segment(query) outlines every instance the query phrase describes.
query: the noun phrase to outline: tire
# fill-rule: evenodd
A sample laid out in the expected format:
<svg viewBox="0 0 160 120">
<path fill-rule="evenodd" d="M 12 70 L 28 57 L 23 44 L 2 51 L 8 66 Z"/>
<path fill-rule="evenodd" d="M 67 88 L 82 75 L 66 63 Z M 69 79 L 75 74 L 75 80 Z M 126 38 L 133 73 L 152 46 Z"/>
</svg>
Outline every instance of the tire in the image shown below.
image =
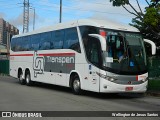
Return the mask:
<svg viewBox="0 0 160 120">
<path fill-rule="evenodd" d="M 82 93 L 80 80 L 78 76 L 77 75 L 73 77 L 72 88 L 73 93 L 77 95 L 80 95 Z"/>
<path fill-rule="evenodd" d="M 25 77 L 25 81 L 27 86 L 31 86 L 32 84 L 30 73 L 28 70 Z"/>
<path fill-rule="evenodd" d="M 25 80 L 22 78 L 23 74 L 21 70 L 18 74 L 20 75 L 18 75 L 19 79 L 18 77 L 19 81 L 19 82 L 21 85 L 25 85 Z"/>
</svg>

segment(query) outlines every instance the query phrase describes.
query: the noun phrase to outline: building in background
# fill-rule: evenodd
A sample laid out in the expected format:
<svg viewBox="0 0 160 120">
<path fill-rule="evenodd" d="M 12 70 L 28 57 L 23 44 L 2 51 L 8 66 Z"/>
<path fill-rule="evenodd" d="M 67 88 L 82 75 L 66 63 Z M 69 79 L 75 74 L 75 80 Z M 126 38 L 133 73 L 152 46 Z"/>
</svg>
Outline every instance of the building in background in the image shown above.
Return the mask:
<svg viewBox="0 0 160 120">
<path fill-rule="evenodd" d="M 7 46 L 7 50 L 9 51 L 10 41 L 12 36 L 15 35 L 19 34 L 19 30 L 15 27 L 9 23 L 7 22 L 2 18 L 0 18 L 0 44 L 3 44 Z"/>
</svg>

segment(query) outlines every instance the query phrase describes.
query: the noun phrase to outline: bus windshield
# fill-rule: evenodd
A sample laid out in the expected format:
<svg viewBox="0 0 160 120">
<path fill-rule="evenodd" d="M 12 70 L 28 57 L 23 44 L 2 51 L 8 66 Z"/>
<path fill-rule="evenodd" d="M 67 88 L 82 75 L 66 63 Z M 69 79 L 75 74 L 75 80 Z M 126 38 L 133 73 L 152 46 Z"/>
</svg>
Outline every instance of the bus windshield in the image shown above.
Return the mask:
<svg viewBox="0 0 160 120">
<path fill-rule="evenodd" d="M 122 74 L 137 74 L 144 73 L 147 71 L 146 64 L 146 56 L 143 41 L 142 37 L 139 33 L 123 32 L 106 31 L 107 36 L 106 37 L 107 47 L 106 54 L 104 60 L 104 67 L 112 72 Z"/>
</svg>

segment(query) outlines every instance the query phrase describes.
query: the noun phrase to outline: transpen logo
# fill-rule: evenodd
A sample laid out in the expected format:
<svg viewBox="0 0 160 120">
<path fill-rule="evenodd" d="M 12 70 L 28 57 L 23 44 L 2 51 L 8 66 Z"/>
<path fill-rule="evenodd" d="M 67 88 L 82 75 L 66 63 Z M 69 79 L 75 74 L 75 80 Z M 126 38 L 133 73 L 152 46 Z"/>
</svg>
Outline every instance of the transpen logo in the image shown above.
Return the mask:
<svg viewBox="0 0 160 120">
<path fill-rule="evenodd" d="M 55 57 L 47 56 L 47 61 L 45 62 L 57 63 L 61 63 L 63 66 L 63 64 L 67 64 L 68 62 L 68 64 L 73 63 L 75 63 L 74 58 L 75 57 Z"/>
<path fill-rule="evenodd" d="M 70 73 L 70 71 L 75 69 L 75 54 L 69 53 L 60 53 L 56 54 L 52 54 L 49 56 L 50 55 L 44 56 L 45 65 L 44 68 L 45 73 L 46 72 L 52 72 L 50 71 L 58 73 L 60 72 L 65 73 Z"/>
<path fill-rule="evenodd" d="M 44 70 L 44 57 L 42 56 L 38 56 L 37 52 L 34 52 L 33 63 L 34 77 L 37 77 L 37 74 L 43 74 Z"/>
</svg>

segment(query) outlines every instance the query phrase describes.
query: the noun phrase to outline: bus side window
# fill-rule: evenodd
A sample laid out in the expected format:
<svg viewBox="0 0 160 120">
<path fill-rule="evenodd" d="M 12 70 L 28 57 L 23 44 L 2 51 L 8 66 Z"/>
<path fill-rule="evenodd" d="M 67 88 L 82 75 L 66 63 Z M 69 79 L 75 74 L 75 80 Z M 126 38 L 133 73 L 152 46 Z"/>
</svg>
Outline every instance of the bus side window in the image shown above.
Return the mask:
<svg viewBox="0 0 160 120">
<path fill-rule="evenodd" d="M 54 41 L 54 49 L 62 49 L 63 47 L 64 34 L 64 30 L 57 30 L 56 32 L 55 30 Z"/>
<path fill-rule="evenodd" d="M 80 26 L 80 28 L 79 26 L 80 30 L 83 41 L 84 48 L 86 52 L 86 56 L 88 54 L 87 52 L 88 46 L 87 48 L 88 42 L 88 36 L 89 38 L 88 34 L 99 34 L 99 32 L 97 28 L 92 26 Z"/>
<path fill-rule="evenodd" d="M 22 48 L 23 46 L 22 51 L 29 51 L 31 47 L 30 40 L 30 36 L 25 36 L 27 37 L 23 37 L 22 41 L 23 39 L 23 44 L 21 44 L 21 46 Z"/>
<path fill-rule="evenodd" d="M 12 51 L 16 51 L 17 38 L 12 38 L 11 43 L 11 49 Z"/>
<path fill-rule="evenodd" d="M 23 49 L 23 44 L 22 37 L 18 37 L 20 38 L 17 38 L 15 47 L 15 51 L 22 51 Z"/>
<path fill-rule="evenodd" d="M 77 30 L 76 28 L 68 28 L 70 29 L 65 29 L 65 36 L 64 47 L 62 48 L 67 49 L 71 49 L 76 51 L 80 53 L 81 52 L 80 47 L 79 41 L 78 37 Z"/>
<path fill-rule="evenodd" d="M 54 44 L 55 37 L 54 39 L 55 35 L 55 31 L 52 31 L 51 34 L 50 47 L 50 49 L 54 49 L 55 47 L 55 42 Z"/>
<path fill-rule="evenodd" d="M 47 32 L 49 33 L 42 33 L 40 39 L 40 44 L 39 49 L 42 50 L 46 50 L 50 49 L 51 33 L 52 32 Z"/>
<path fill-rule="evenodd" d="M 39 45 L 40 47 L 39 42 L 40 38 L 40 34 L 36 34 L 32 36 L 31 39 L 31 50 L 39 50 Z"/>
</svg>

